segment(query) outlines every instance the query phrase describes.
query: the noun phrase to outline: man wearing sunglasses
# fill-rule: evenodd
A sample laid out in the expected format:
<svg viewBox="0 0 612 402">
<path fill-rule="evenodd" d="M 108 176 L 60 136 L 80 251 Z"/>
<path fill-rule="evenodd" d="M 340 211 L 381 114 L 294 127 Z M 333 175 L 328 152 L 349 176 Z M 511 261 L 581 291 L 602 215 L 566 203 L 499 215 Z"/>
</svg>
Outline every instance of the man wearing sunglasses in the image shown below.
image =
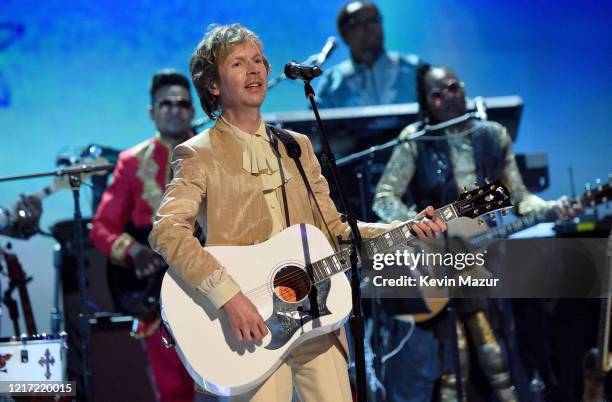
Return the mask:
<svg viewBox="0 0 612 402">
<path fill-rule="evenodd" d="M 550 208 L 563 201 L 545 201 L 527 191 L 517 167 L 511 141 L 505 127 L 495 122 L 475 120 L 468 120 L 449 128 L 433 132 L 416 141 L 404 143 L 396 147 L 378 184 L 373 209 L 383 219 L 409 219 L 415 214 L 411 211 L 421 202 L 433 205 L 444 205 L 454 201 L 461 189 L 472 186 L 474 182 L 484 182 L 484 177 L 499 178 L 510 190 L 518 214 L 523 215 Z M 466 96 L 464 84 L 451 69 L 425 64 L 419 67 L 416 80 L 419 108 L 419 121 L 408 126 L 400 133 L 400 138 L 408 137 L 425 126 L 446 122 L 467 113 Z M 401 199 L 407 195 L 412 199 L 409 207 Z"/>
<path fill-rule="evenodd" d="M 418 56 L 411 54 L 405 55 L 385 50 L 381 16 L 377 6 L 368 1 L 352 1 L 346 3 L 337 15 L 337 29 L 350 50 L 350 58 L 328 69 L 319 80 L 316 99 L 320 108 L 327 108 L 374 105 L 414 102 L 416 98 L 415 76 L 419 60 Z"/>
<path fill-rule="evenodd" d="M 149 112 L 158 132 L 154 136 L 122 152 L 116 165 L 111 183 L 105 192 L 94 218 L 90 237 L 97 249 L 110 258 L 112 264 L 134 270 L 139 281 L 146 281 L 166 268 L 164 262 L 145 242 L 152 225 L 152 218 L 159 204 L 165 187 L 171 178 L 170 159 L 173 148 L 193 136 L 191 124 L 194 113 L 188 79 L 176 70 L 164 69 L 153 75 L 150 89 L 151 101 Z M 147 354 L 157 390 L 157 396 L 159 401 L 193 401 L 195 390 L 193 383 L 173 348 L 165 349 L 161 340 L 159 317 L 154 313 L 135 323 L 134 337 L 145 339 Z"/>
<path fill-rule="evenodd" d="M 543 211 L 560 204 L 564 215 L 568 217 L 575 213 L 562 200 L 546 201 L 528 192 L 517 167 L 511 141 L 505 127 L 495 122 L 475 120 L 467 120 L 443 130 L 439 130 L 396 146 L 377 186 L 373 209 L 384 221 L 407 220 L 414 216 L 419 204 L 444 205 L 454 201 L 463 187 L 471 187 L 474 182 L 484 183 L 485 177 L 498 178 L 509 190 L 518 214 L 523 215 Z M 387 390 L 393 400 L 402 401 L 430 400 L 434 391 L 434 381 L 439 378 L 439 398 L 443 401 L 456 401 L 457 397 L 455 390 L 456 378 L 452 369 L 452 359 L 449 353 L 452 338 L 447 314 L 443 313 L 413 328 L 398 320 L 391 320 L 395 330 L 390 336 L 389 344 L 394 345 L 410 331 L 415 332 L 395 359 L 390 359 L 386 372 L 392 373 L 401 368 L 410 380 L 402 383 L 386 378 Z M 468 380 L 467 338 L 474 345 L 479 364 L 487 377 L 489 384 L 499 401 L 516 401 L 517 397 L 499 339 L 495 334 L 485 312 L 486 300 L 458 299 L 455 304 L 459 319 L 457 330 L 464 390 Z M 467 113 L 464 83 L 448 68 L 423 64 L 417 71 L 417 89 L 420 120 L 404 128 L 399 137 L 407 138 L 427 125 L 443 123 Z"/>
</svg>

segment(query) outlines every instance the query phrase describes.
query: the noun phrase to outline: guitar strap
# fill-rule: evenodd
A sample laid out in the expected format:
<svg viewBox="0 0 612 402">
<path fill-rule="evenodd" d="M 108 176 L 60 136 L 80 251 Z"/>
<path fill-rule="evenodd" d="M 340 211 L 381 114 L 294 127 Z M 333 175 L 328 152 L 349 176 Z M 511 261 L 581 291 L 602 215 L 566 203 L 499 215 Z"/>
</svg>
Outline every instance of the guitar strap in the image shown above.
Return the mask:
<svg viewBox="0 0 612 402">
<path fill-rule="evenodd" d="M 281 187 L 286 225 L 287 228 L 291 226 L 288 208 L 288 204 L 285 185 L 283 184 L 286 182 L 285 177 L 283 166 L 281 162 L 280 154 L 278 148 L 278 142 L 276 136 L 272 135 L 273 130 L 270 129 L 270 126 L 266 125 L 266 130 L 276 157 L 278 162 L 281 179 Z M 287 145 L 284 146 L 287 147 Z"/>
<path fill-rule="evenodd" d="M 322 213 L 321 209 L 308 180 L 300 160 L 301 153 L 301 149 L 294 137 L 285 130 L 272 125 L 266 124 L 267 131 L 274 149 L 279 160 L 279 165 L 282 173 L 282 166 L 280 163 L 280 154 L 278 150 L 278 145 L 276 139 L 280 140 L 283 144 L 289 157 L 293 159 L 311 198 L 313 199 L 330 239 L 332 239 L 332 245 L 337 253 L 338 249 L 333 239 L 334 238 Z M 283 193 L 287 225 L 289 226 L 288 210 L 284 185 L 283 186 Z M 284 175 L 283 178 L 284 183 Z"/>
</svg>

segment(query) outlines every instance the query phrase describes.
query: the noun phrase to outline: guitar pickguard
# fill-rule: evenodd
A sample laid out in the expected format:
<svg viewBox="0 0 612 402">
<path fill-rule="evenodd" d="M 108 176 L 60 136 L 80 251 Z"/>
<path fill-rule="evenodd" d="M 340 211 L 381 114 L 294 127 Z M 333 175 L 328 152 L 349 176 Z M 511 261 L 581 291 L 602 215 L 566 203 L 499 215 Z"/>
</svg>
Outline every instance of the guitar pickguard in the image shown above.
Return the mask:
<svg viewBox="0 0 612 402">
<path fill-rule="evenodd" d="M 289 303 L 282 300 L 278 297 L 276 293 L 273 293 L 273 313 L 265 322 L 271 333 L 271 341 L 265 348 L 271 350 L 275 350 L 285 345 L 294 334 L 307 323 L 320 317 L 331 314 L 326 305 L 327 299 L 332 281 L 328 279 L 312 287 L 308 296 L 299 302 L 295 303 Z"/>
</svg>

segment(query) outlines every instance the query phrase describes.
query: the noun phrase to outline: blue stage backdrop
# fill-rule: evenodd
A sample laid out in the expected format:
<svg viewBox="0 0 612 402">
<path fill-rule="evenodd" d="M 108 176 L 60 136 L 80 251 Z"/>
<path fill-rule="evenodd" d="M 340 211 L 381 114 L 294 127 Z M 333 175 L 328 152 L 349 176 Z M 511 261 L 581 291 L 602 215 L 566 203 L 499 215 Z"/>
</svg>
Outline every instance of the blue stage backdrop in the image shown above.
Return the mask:
<svg viewBox="0 0 612 402">
<path fill-rule="evenodd" d="M 209 24 L 240 22 L 260 34 L 274 74 L 280 73 L 288 59 L 303 59 L 319 50 L 328 36 L 336 34 L 335 17 L 342 1 L 182 1 L 34 1 L 0 0 L 0 115 L 2 175 L 50 170 L 59 154 L 74 152 L 87 144 L 96 143 L 122 149 L 153 135 L 154 127 L 147 114 L 149 77 L 160 67 L 174 67 L 188 73 L 188 58 Z M 524 1 L 492 2 L 481 0 L 380 0 L 388 49 L 418 54 L 431 63 L 451 66 L 466 83 L 469 96 L 521 95 L 526 104 L 515 149 L 519 152 L 544 152 L 549 155 L 551 187 L 540 195 L 548 199 L 570 193 L 568 167 L 573 167 L 577 184 L 607 175 L 610 168 L 612 83 L 608 76 L 612 59 L 612 39 L 610 33 L 611 7 L 609 1 Z M 26 268 L 34 278 L 30 285 L 40 330 L 49 331 L 49 310 L 52 294 L 52 241 L 38 236 L 28 242 L 13 242 Z M 268 112 L 306 108 L 301 85 L 287 81 L 270 91 L 263 111 Z M 66 190 L 45 200 L 42 227 L 72 216 L 72 202 Z M 0 205 L 9 206 L 20 193 L 34 191 L 50 183 L 45 179 L 0 184 Z M 330 59 L 333 64 L 348 56 L 344 45 Z M 83 199 L 84 215 L 90 215 L 90 195 L 85 189 Z M 4 314 L 2 335 L 11 333 Z"/>
</svg>

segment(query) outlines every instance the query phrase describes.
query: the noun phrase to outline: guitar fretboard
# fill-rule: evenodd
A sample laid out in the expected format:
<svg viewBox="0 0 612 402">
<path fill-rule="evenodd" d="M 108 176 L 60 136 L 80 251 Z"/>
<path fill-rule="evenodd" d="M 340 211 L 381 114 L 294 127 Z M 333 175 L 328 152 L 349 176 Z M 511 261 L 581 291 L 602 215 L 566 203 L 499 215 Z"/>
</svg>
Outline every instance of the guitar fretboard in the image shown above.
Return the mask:
<svg viewBox="0 0 612 402">
<path fill-rule="evenodd" d="M 493 239 L 504 238 L 528 228 L 543 222 L 550 222 L 559 218 L 561 211 L 559 207 L 550 208 L 552 209 L 524 216 L 515 220 L 508 224 L 500 225 L 490 229 L 486 232 L 473 236 L 468 239 L 469 244 L 475 248 L 482 246 L 486 242 Z M 611 183 L 599 184 L 593 190 L 589 187 L 585 193 L 572 199 L 570 204 L 576 204 L 584 206 L 593 206 L 609 202 L 611 194 Z"/>
<path fill-rule="evenodd" d="M 414 243 L 417 238 L 412 231 L 412 225 L 420 221 L 420 219 L 415 219 L 399 226 L 373 238 L 364 240 L 362 250 L 365 254 L 367 258 L 372 258 L 374 254 L 380 253 L 397 248 L 402 245 L 409 245 Z M 315 283 L 316 284 L 336 274 L 347 270 L 351 268 L 350 253 L 350 248 L 346 248 L 330 256 L 311 264 L 309 268 L 310 273 Z M 447 222 L 458 217 L 452 203 L 433 212 L 435 216 Z M 362 262 L 358 254 L 358 262 Z"/>
</svg>

